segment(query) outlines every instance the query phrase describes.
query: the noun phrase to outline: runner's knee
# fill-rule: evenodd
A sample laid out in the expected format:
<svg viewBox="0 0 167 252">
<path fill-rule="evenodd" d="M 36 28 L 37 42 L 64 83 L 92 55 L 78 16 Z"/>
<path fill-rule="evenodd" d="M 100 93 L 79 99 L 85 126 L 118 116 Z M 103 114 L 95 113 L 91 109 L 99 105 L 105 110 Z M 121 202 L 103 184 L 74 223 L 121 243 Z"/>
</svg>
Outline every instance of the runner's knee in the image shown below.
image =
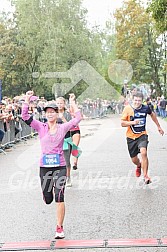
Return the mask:
<svg viewBox="0 0 167 252">
<path fill-rule="evenodd" d="M 147 150 L 145 148 L 141 148 L 140 151 L 142 157 L 147 157 Z"/>
<path fill-rule="evenodd" d="M 54 193 L 55 191 L 55 202 L 64 202 L 64 194 L 66 179 L 66 167 L 65 167 L 58 172 L 54 182 L 55 182 Z"/>
<path fill-rule="evenodd" d="M 47 196 L 43 196 L 44 202 L 47 204 L 51 204 L 53 200 L 53 195 L 48 197 Z"/>
</svg>

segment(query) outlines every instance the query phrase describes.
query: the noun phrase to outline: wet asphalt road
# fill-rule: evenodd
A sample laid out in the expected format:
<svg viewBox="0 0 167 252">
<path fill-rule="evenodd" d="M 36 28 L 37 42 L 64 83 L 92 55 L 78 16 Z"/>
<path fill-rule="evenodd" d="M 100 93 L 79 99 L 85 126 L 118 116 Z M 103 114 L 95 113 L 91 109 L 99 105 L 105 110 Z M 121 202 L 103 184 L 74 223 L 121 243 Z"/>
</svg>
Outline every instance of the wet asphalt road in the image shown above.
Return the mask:
<svg viewBox="0 0 167 252">
<path fill-rule="evenodd" d="M 167 204 L 166 200 L 167 196 L 167 123 L 160 119 L 161 125 L 165 132 L 164 137 L 160 136 L 154 123 L 148 118 L 147 127 L 150 141 L 148 149 L 148 153 L 150 164 L 149 173 L 153 181 L 151 185 L 144 185 L 142 178 L 135 178 L 135 167 L 131 162 L 128 154 L 125 137 L 125 128 L 120 127 L 120 117 L 113 115 L 110 118 L 87 120 L 81 122 L 81 127 L 82 137 L 80 145 L 83 152 L 79 160 L 79 169 L 76 171 L 72 171 L 72 180 L 73 186 L 70 188 L 66 188 L 65 196 L 66 206 L 66 215 L 64 224 L 66 239 L 71 240 L 88 240 L 92 239 L 97 240 L 119 239 L 162 238 L 167 237 Z M 0 154 L 0 175 L 1 179 L 0 188 L 0 243 L 43 240 L 53 240 L 56 222 L 55 205 L 54 201 L 50 206 L 44 204 L 42 198 L 38 173 L 38 161 L 40 150 L 39 142 L 37 138 L 23 143 L 19 143 L 6 155 Z M 136 252 L 140 251 L 144 252 L 166 252 L 167 248 L 108 248 L 96 249 L 80 249 L 75 251 L 111 251 Z M 70 252 L 75 250 L 65 250 Z"/>
</svg>

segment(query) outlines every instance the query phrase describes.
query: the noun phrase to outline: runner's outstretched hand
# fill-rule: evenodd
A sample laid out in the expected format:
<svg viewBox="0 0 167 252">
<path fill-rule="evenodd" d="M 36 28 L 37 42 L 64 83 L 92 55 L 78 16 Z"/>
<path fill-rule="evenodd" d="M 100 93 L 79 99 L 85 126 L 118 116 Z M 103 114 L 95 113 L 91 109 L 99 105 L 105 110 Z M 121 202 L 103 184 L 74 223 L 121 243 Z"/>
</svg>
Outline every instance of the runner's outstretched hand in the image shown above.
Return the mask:
<svg viewBox="0 0 167 252">
<path fill-rule="evenodd" d="M 70 94 L 69 95 L 69 103 L 76 101 L 75 100 L 75 95 L 76 94 L 72 93 Z"/>
<path fill-rule="evenodd" d="M 31 97 L 33 96 L 34 92 L 32 91 L 27 91 L 26 94 L 25 98 L 25 102 L 28 102 L 29 103 Z"/>
<path fill-rule="evenodd" d="M 70 112 L 76 113 L 75 112 L 79 111 L 79 110 L 76 103 L 75 99 L 75 95 L 76 94 L 73 93 L 69 94 L 69 98 Z"/>
</svg>

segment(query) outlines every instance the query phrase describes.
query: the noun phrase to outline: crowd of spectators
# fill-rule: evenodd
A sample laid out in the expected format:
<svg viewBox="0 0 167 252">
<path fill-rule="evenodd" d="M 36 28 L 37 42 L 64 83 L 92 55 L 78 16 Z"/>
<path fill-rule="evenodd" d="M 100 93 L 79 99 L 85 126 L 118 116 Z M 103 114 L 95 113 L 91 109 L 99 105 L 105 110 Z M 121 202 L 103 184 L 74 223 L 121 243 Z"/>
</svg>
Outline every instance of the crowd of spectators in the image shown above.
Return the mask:
<svg viewBox="0 0 167 252">
<path fill-rule="evenodd" d="M 5 132 L 7 132 L 11 121 L 15 122 L 14 123 L 14 132 L 15 138 L 18 133 L 22 130 L 20 122 L 21 118 L 21 112 L 22 104 L 24 101 L 24 95 L 20 95 L 22 96 L 17 96 L 12 99 L 8 97 L 4 97 L 0 103 L 0 144 L 1 146 Z M 125 97 L 118 101 L 114 100 L 106 100 L 98 98 L 94 99 L 87 98 L 81 103 L 77 105 L 81 110 L 84 118 L 100 118 L 104 117 L 109 113 L 117 114 L 121 114 L 123 109 L 127 101 Z M 45 113 L 43 109 L 48 102 L 44 97 L 37 97 L 30 102 L 29 113 L 37 119 L 43 122 L 46 122 Z M 146 103 L 156 112 L 157 116 L 163 118 L 167 118 L 167 100 L 162 96 L 156 99 L 152 99 L 148 97 L 145 99 L 145 103 Z M 133 87 L 130 94 L 133 95 L 137 87 Z M 49 102 L 53 102 L 53 100 Z"/>
<path fill-rule="evenodd" d="M 6 132 L 8 132 L 9 129 L 10 131 L 11 123 L 12 122 L 13 122 L 12 127 L 14 128 L 14 132 L 15 138 L 19 132 L 22 131 L 21 125 L 20 120 L 21 122 L 21 114 L 22 104 L 24 101 L 24 95 L 20 96 L 17 96 L 12 99 L 8 97 L 4 96 L 0 103 L 0 146 L 2 143 L 2 141 Z M 42 118 L 42 109 L 46 102 L 46 101 L 43 96 L 42 98 L 31 102 L 30 105 L 29 109 L 29 113 L 32 114 L 38 118 L 36 119 Z"/>
<path fill-rule="evenodd" d="M 157 97 L 157 99 L 153 99 L 149 98 L 146 99 L 146 103 L 156 112 L 157 116 L 161 117 L 163 119 L 167 117 L 167 101 L 163 95 L 161 97 Z"/>
</svg>

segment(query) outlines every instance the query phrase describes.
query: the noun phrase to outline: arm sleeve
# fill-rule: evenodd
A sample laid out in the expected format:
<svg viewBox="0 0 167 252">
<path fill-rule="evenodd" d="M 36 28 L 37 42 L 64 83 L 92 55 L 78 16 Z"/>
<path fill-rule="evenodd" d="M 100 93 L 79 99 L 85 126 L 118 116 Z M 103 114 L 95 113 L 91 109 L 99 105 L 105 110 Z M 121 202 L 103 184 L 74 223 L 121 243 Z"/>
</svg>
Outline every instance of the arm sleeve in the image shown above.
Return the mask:
<svg viewBox="0 0 167 252">
<path fill-rule="evenodd" d="M 33 119 L 33 116 L 30 116 L 28 113 L 28 104 L 25 104 L 24 102 L 22 109 L 22 113 L 21 115 L 23 120 L 26 124 L 30 126 L 37 131 L 39 131 L 40 128 L 42 124 L 40 121 Z"/>
</svg>

